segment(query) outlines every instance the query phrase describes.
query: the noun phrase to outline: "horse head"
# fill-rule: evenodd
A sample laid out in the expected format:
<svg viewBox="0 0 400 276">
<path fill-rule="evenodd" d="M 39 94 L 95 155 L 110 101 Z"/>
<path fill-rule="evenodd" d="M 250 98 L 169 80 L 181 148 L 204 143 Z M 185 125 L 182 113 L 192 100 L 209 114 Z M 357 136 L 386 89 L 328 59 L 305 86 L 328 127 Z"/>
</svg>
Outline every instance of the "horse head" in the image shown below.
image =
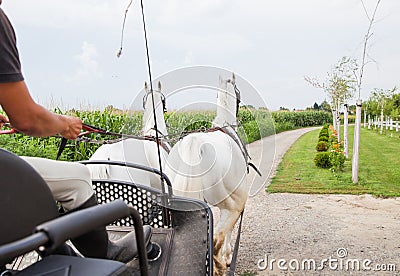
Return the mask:
<svg viewBox="0 0 400 276">
<path fill-rule="evenodd" d="M 166 112 L 166 99 L 161 89 L 162 89 L 161 83 L 162 82 L 158 81 L 158 90 L 152 90 L 145 81 L 144 89 L 143 106 L 144 110 L 143 119 L 143 134 L 146 136 L 155 136 L 155 130 L 154 111 L 157 122 L 158 131 L 164 135 L 168 135 L 164 117 L 164 113 Z M 154 105 L 152 104 L 154 99 Z"/>
<path fill-rule="evenodd" d="M 240 98 L 240 93 L 236 85 L 236 80 L 235 75 L 236 74 L 232 73 L 232 78 L 228 79 L 224 79 L 219 75 L 219 87 L 217 97 L 217 115 L 213 123 L 214 126 L 223 126 L 230 125 L 237 126 L 237 117 L 239 108 Z"/>
</svg>

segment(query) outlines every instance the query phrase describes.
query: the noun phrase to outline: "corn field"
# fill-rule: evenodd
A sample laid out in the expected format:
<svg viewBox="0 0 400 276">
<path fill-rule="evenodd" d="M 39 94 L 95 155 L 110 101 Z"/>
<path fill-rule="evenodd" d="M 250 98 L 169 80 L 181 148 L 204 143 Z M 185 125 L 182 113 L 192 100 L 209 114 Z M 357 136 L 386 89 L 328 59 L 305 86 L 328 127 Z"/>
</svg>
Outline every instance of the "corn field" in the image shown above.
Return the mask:
<svg viewBox="0 0 400 276">
<path fill-rule="evenodd" d="M 294 112 L 270 112 L 265 109 L 254 109 L 240 108 L 238 115 L 239 126 L 238 131 L 240 136 L 245 143 L 249 143 L 274 134 L 284 131 L 302 127 L 316 126 L 331 122 L 332 118 L 330 113 L 316 111 Z M 123 112 L 119 110 L 107 109 L 103 111 L 82 111 L 72 110 L 67 112 L 63 112 L 57 108 L 53 112 L 74 115 L 82 119 L 84 123 L 109 131 L 126 134 L 141 135 L 142 123 L 142 112 Z M 10 135 L 0 135 L 0 147 L 12 151 L 18 155 L 44 157 L 46 158 L 55 159 L 57 154 L 60 138 L 55 137 L 41 138 L 30 137 L 22 134 L 14 134 Z M 169 135 L 172 139 L 172 144 L 182 133 L 197 130 L 204 130 L 211 127 L 211 123 L 217 113 L 210 111 L 192 111 L 190 112 L 166 112 L 165 117 Z M 73 141 L 69 141 L 59 160 L 77 161 L 89 159 L 100 145 L 91 143 Z M 116 139 L 110 135 L 109 137 L 95 134 L 90 134 L 89 138 L 100 140 Z"/>
</svg>

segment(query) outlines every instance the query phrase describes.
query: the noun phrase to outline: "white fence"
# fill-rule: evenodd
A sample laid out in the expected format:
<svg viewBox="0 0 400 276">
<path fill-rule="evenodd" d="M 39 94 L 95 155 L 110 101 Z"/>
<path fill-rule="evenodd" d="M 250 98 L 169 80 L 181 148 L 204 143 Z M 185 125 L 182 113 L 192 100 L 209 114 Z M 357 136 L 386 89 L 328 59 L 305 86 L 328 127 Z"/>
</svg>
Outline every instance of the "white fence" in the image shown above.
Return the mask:
<svg viewBox="0 0 400 276">
<path fill-rule="evenodd" d="M 384 120 L 380 120 L 382 119 L 377 117 L 373 118 L 369 117 L 368 120 L 368 124 L 367 122 L 368 129 L 375 128 L 373 129 L 378 129 L 376 128 L 383 130 L 383 129 L 388 130 L 399 132 L 399 125 L 400 121 L 394 121 L 392 118 L 388 117 L 384 117 Z M 366 121 L 364 124 L 364 128 L 366 125 Z"/>
</svg>

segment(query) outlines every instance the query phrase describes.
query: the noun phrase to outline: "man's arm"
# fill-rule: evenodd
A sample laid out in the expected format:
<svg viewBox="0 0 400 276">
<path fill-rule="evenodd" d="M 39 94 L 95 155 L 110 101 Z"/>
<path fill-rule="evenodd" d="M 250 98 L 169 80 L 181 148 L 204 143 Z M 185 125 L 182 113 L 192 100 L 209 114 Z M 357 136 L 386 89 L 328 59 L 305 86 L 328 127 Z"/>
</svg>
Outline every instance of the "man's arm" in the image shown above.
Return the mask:
<svg viewBox="0 0 400 276">
<path fill-rule="evenodd" d="M 82 122 L 79 118 L 68 116 L 55 114 L 47 110 L 43 107 L 34 102 L 30 95 L 27 87 L 24 81 L 0 83 L 0 104 L 6 113 L 12 126 L 21 132 L 31 136 L 41 137 L 59 134 L 68 139 L 75 139 L 82 128 Z"/>
</svg>

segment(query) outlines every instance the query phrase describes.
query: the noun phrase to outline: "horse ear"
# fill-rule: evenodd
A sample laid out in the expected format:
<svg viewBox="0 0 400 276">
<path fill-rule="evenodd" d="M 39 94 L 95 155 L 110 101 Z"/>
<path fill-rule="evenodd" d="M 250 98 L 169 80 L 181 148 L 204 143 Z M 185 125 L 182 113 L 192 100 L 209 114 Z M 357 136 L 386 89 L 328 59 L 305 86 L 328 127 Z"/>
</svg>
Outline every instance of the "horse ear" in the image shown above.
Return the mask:
<svg viewBox="0 0 400 276">
<path fill-rule="evenodd" d="M 146 80 L 144 84 L 145 92 L 148 92 L 148 86 Z"/>
<path fill-rule="evenodd" d="M 158 81 L 158 88 L 160 92 L 162 87 L 161 84 L 161 83 L 162 82 Z"/>
<path fill-rule="evenodd" d="M 233 71 L 232 74 L 232 84 L 235 84 L 235 75 Z"/>
</svg>

